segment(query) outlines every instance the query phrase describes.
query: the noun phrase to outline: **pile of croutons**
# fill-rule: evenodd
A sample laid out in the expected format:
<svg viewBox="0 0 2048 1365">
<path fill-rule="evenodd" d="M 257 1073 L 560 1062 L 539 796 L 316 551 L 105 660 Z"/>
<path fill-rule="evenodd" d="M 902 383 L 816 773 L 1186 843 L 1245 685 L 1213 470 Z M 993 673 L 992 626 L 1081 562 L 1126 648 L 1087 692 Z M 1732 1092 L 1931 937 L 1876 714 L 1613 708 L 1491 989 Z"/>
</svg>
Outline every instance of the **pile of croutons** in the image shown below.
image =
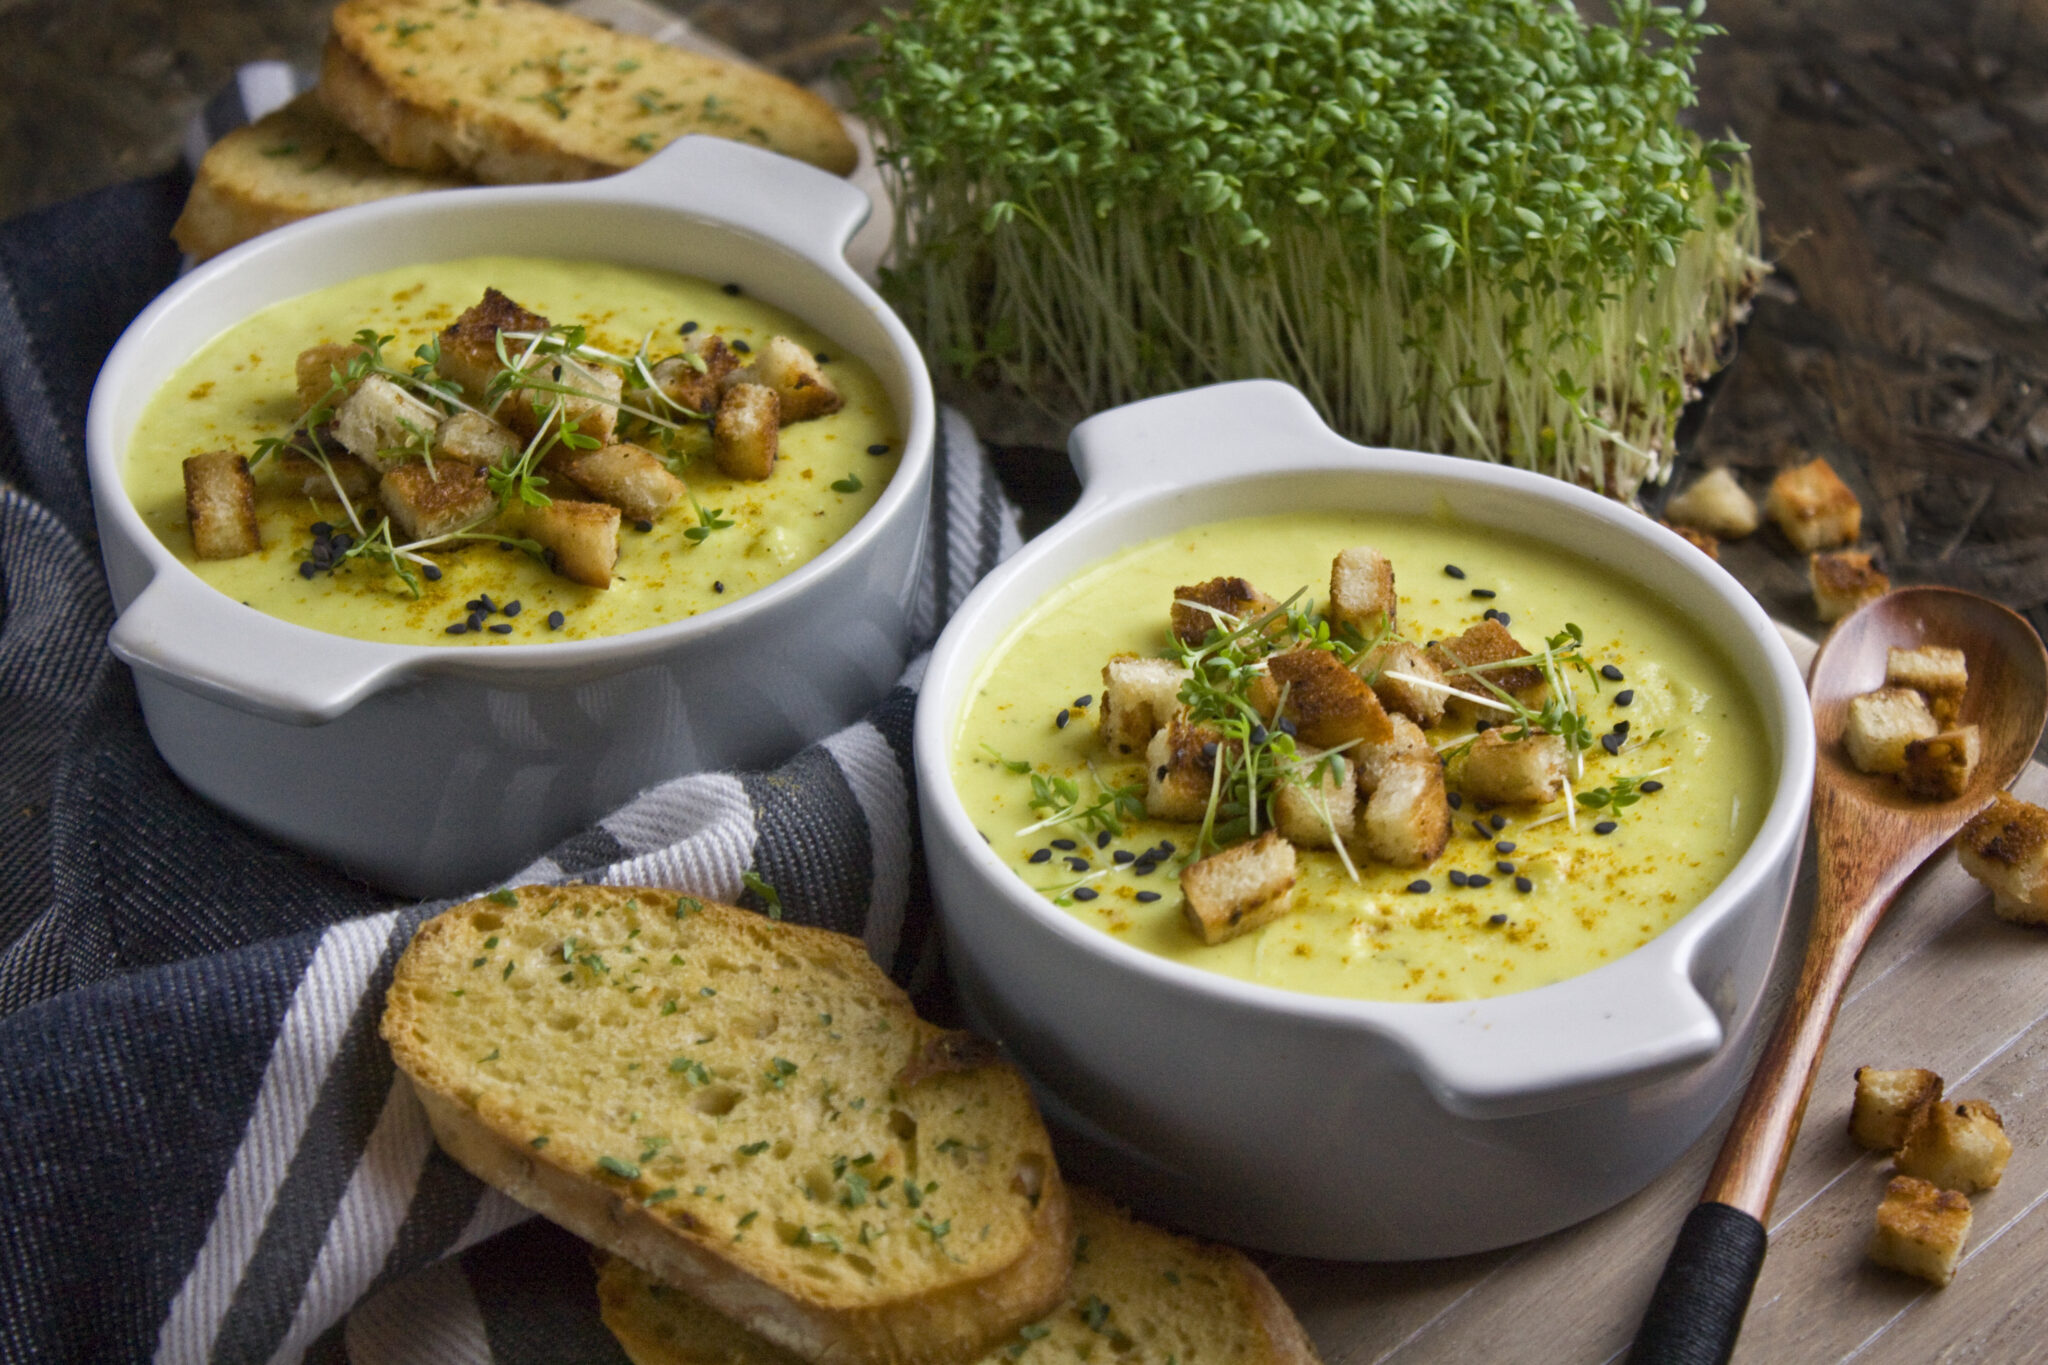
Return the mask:
<svg viewBox="0 0 2048 1365">
<path fill-rule="evenodd" d="M 1248 697 L 1265 724 L 1292 735 L 1297 757 L 1273 789 L 1274 828 L 1188 865 L 1180 877 L 1189 926 L 1207 944 L 1219 943 L 1269 923 L 1287 911 L 1296 878 L 1296 849 L 1336 849 L 1391 866 L 1422 869 L 1438 859 L 1450 835 L 1451 809 L 1443 763 L 1423 731 L 1451 717 L 1497 716 L 1501 708 L 1483 703 L 1494 687 L 1532 711 L 1544 705 L 1550 686 L 1528 651 L 1492 616 L 1453 638 L 1421 646 L 1394 634 L 1398 607 L 1392 563 L 1376 549 L 1354 546 L 1332 562 L 1327 622 L 1333 630 L 1352 630 L 1369 648 L 1349 666 L 1327 650 L 1288 639 L 1278 602 L 1236 576 L 1176 588 L 1170 629 L 1187 646 L 1201 646 L 1213 630 L 1274 616 L 1267 628 L 1275 637 Z M 1119 655 L 1106 662 L 1100 740 L 1116 758 L 1146 757 L 1146 812 L 1156 820 L 1203 821 L 1225 771 L 1243 763 L 1243 742 L 1193 718 L 1180 700 L 1191 670 L 1172 659 Z M 1475 801 L 1499 804 L 1552 801 L 1564 793 L 1569 754 L 1561 737 L 1530 727 L 1499 726 L 1477 735 L 1458 769 L 1458 790 Z"/>
<path fill-rule="evenodd" d="M 302 424 L 277 461 L 293 488 L 319 500 L 374 500 L 391 519 L 395 544 L 418 544 L 504 517 L 504 531 L 539 543 L 557 572 L 588 587 L 610 587 L 622 518 L 650 523 L 686 503 L 688 487 L 655 452 L 619 437 L 635 410 L 670 422 L 703 421 L 711 427 L 713 460 L 731 478 L 766 480 L 776 466 L 779 427 L 838 411 L 843 401 L 810 352 L 785 336 L 774 336 L 746 365 L 719 334 L 686 337 L 683 351 L 638 371 L 573 354 L 532 354 L 531 338 L 551 332 L 551 323 L 492 288 L 439 335 L 435 375 L 459 388 L 462 402 L 449 401 L 429 385 L 378 372 L 354 374 L 366 348 L 355 344 L 317 344 L 298 355 L 295 372 Z M 241 452 L 216 450 L 184 461 L 188 522 L 198 558 L 232 559 L 260 549 L 254 474 Z M 544 449 L 540 467 L 581 496 L 552 496 L 539 506 L 501 498 L 489 475 L 509 473 L 535 441 Z M 306 430 L 304 419 L 318 407 L 331 413 L 317 430 Z M 508 355 L 520 363 L 516 382 L 502 381 Z"/>
<path fill-rule="evenodd" d="M 1822 622 L 1833 622 L 1890 589 L 1890 579 L 1875 567 L 1872 553 L 1854 548 L 1861 532 L 1862 510 L 1859 500 L 1824 457 L 1780 470 L 1766 493 L 1764 509 L 1792 546 L 1808 556 L 1809 580 L 1817 613 Z M 1664 511 L 1668 525 L 1711 556 L 1718 557 L 1719 540 L 1746 537 L 1760 525 L 1759 508 L 1729 469 L 1717 466 L 1667 502 Z"/>
<path fill-rule="evenodd" d="M 1926 801 L 1948 801 L 1963 795 L 1975 770 L 1982 750 L 1978 726 L 1958 720 L 1968 685 L 1967 662 L 1961 650 L 1933 645 L 1912 649 L 1890 648 L 1884 687 L 1849 700 L 1843 736 L 1846 750 L 1858 772 L 1891 775 L 1909 796 Z"/>
<path fill-rule="evenodd" d="M 1893 1153 L 1896 1172 L 1878 1209 L 1868 1255 L 1875 1261 L 1944 1286 L 1952 1281 L 1973 1218 L 1969 1195 L 1997 1186 L 2013 1149 L 1997 1111 L 1981 1100 L 1951 1101 L 1944 1098 L 1942 1077 L 1927 1069 L 1880 1070 L 1869 1066 L 1856 1070 L 1850 1136 L 1865 1149 Z"/>
</svg>

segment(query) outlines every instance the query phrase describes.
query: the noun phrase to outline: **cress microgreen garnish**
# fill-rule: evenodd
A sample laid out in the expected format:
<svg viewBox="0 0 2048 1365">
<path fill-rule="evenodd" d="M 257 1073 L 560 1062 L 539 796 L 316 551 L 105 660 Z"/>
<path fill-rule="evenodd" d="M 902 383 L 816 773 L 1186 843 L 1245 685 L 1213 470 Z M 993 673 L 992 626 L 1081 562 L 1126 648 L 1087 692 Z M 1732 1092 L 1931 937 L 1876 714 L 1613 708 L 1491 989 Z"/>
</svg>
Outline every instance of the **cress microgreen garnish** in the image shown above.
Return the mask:
<svg viewBox="0 0 2048 1365">
<path fill-rule="evenodd" d="M 684 537 L 694 545 L 700 544 L 715 531 L 729 528 L 734 525 L 733 520 L 724 516 L 722 508 L 706 509 L 692 494 L 691 502 L 699 524 L 685 530 Z"/>
<path fill-rule="evenodd" d="M 1624 497 L 1667 474 L 1678 411 L 1721 354 L 1763 270 L 1749 160 L 1740 142 L 1703 139 L 1680 125 L 1700 44 L 1719 29 L 1700 21 L 1700 7 L 1611 0 L 1613 23 L 1586 22 L 1571 5 L 1523 0 L 1335 0 L 1315 5 L 1243 0 L 921 0 L 871 28 L 878 52 L 859 77 L 860 111 L 872 122 L 898 220 L 884 290 L 938 363 L 1014 385 L 1066 420 L 1150 394 L 1236 377 L 1279 376 L 1292 380 L 1339 430 L 1362 441 L 1475 455 L 1547 471 Z"/>
</svg>

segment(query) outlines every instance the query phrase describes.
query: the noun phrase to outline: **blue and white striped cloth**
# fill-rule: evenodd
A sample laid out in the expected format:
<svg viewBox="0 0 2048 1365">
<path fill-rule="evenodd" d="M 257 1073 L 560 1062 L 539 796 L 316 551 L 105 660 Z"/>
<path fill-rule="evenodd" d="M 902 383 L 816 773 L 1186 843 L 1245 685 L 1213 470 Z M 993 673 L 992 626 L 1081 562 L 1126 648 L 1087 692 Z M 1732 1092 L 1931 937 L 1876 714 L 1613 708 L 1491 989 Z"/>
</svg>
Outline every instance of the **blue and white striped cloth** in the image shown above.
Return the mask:
<svg viewBox="0 0 2048 1365">
<path fill-rule="evenodd" d="M 119 1362 L 624 1362 L 597 1318 L 584 1248 L 469 1176 L 435 1148 L 422 1113 L 375 1031 L 396 956 L 434 905 L 405 907 L 240 827 L 183 790 L 148 745 L 127 674 L 104 649 L 112 612 L 97 561 L 82 458 L 83 411 L 93 372 L 121 327 L 177 269 L 165 235 L 183 190 L 176 176 L 118 187 L 0 225 L 0 856 L 0 1362 Z M 855 934 L 897 979 L 917 989 L 935 944 L 916 843 L 909 737 L 921 658 L 868 717 L 768 772 L 685 776 L 646 793 L 509 880 L 654 884 L 746 904 L 742 874 L 753 870 L 779 890 L 787 918 Z M 975 581 L 1018 544 L 1016 517 L 963 418 L 942 421 L 931 538 L 917 622 L 926 642 Z"/>
</svg>

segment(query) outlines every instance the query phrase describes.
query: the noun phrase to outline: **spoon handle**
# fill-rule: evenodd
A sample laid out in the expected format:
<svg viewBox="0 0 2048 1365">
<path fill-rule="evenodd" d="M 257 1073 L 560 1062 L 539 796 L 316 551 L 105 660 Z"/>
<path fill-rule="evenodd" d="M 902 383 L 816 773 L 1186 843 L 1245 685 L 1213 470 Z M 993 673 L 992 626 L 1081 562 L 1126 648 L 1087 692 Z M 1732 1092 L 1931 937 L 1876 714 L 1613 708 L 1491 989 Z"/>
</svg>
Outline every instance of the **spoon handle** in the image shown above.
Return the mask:
<svg viewBox="0 0 2048 1365">
<path fill-rule="evenodd" d="M 1893 871 L 1823 841 L 1820 845 L 1819 895 L 1796 989 L 1757 1063 L 1698 1204 L 1687 1218 L 1654 1292 L 1629 1357 L 1630 1365 L 1718 1365 L 1730 1358 L 1767 1248 L 1766 1219 L 1799 1128 L 1831 1026 L 1860 955 L 1883 910 L 1918 858 Z"/>
</svg>

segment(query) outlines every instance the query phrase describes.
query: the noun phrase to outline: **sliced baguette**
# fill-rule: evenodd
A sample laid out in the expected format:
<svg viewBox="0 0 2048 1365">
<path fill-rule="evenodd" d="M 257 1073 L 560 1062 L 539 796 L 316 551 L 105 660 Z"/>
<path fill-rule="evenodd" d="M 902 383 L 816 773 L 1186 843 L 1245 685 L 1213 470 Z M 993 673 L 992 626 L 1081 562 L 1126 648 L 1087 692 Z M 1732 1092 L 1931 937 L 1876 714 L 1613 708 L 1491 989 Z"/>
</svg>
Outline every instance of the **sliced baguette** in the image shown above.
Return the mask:
<svg viewBox="0 0 2048 1365">
<path fill-rule="evenodd" d="M 307 93 L 249 125 L 226 134 L 207 151 L 172 235 L 181 249 L 201 261 L 264 232 L 328 210 L 426 190 L 456 187 L 470 182 L 457 176 L 398 169 L 381 162 L 371 147 Z"/>
<path fill-rule="evenodd" d="M 769 148 L 843 175 L 854 167 L 858 156 L 834 109 L 818 96 L 764 72 L 617 32 L 528 0 L 482 0 L 457 6 L 428 0 L 345 0 L 334 12 L 318 90 L 326 105 L 392 165 L 436 173 L 460 171 L 492 184 L 582 179 L 626 170 L 685 133 L 705 133 Z"/>
<path fill-rule="evenodd" d="M 1155 1362 L 1175 1360 L 1203 1365 L 1305 1365 L 1318 1359 L 1313 1346 L 1285 1302 L 1259 1269 L 1237 1251 L 1180 1237 L 1130 1219 L 1100 1197 L 1076 1188 L 1073 1192 L 1077 1241 L 1073 1281 L 1068 1297 L 1054 1312 L 1021 1330 L 984 1358 L 985 1365 L 1094 1359 Z M 633 1365 L 790 1365 L 793 1358 L 619 1258 L 611 1258 L 598 1275 L 599 1311 Z"/>
<path fill-rule="evenodd" d="M 806 1360 L 940 1365 L 988 1350 L 1060 1301 L 1070 1267 L 1071 1207 L 1025 1083 L 982 1042 L 923 1023 L 855 940 L 656 890 L 542 886 L 469 902 L 424 924 L 396 968 L 381 1031 L 412 1080 L 443 1148 L 482 1179 Z"/>
</svg>

